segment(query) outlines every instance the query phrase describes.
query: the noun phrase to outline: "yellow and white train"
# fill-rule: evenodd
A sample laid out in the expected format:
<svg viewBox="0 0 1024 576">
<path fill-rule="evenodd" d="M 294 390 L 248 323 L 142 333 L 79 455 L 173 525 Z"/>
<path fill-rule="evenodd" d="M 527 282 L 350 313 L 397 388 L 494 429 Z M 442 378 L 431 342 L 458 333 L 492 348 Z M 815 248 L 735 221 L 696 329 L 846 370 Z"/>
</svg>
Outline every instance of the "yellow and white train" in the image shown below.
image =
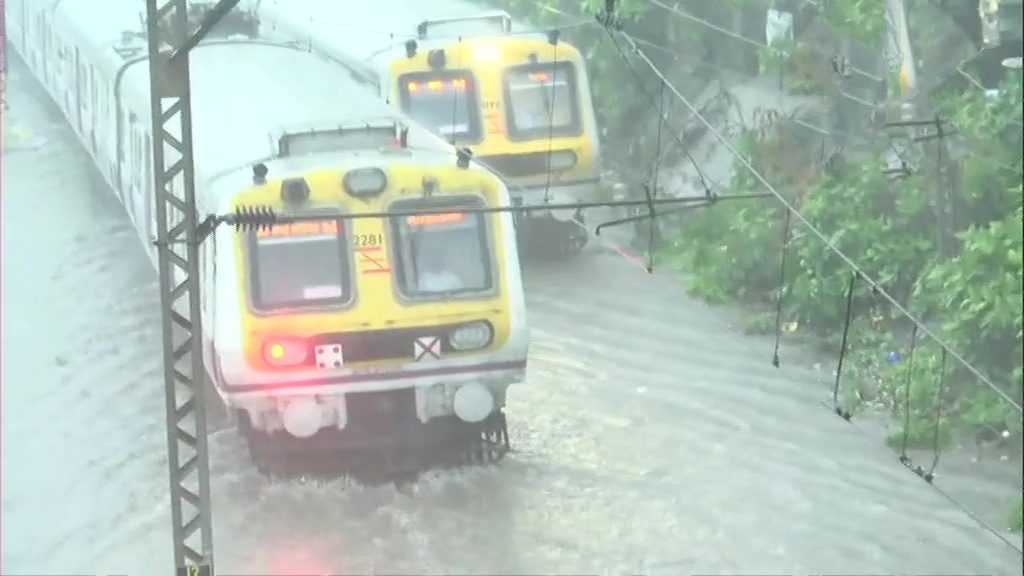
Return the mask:
<svg viewBox="0 0 1024 576">
<path fill-rule="evenodd" d="M 228 213 L 242 206 L 269 206 L 284 213 L 324 215 L 324 219 L 281 225 L 257 233 L 221 228 L 201 246 L 202 311 L 207 383 L 233 413 L 257 463 L 283 452 L 402 444 L 405 439 L 475 451 L 495 440 L 507 442 L 503 408 L 508 387 L 524 379 L 529 341 L 512 214 L 469 212 L 469 208 L 510 206 L 508 189 L 493 173 L 459 156 L 451 146 L 385 104 L 338 64 L 299 47 L 215 32 L 223 37 L 202 42 L 191 54 L 193 126 L 199 214 Z M 151 128 L 146 35 L 139 22 L 143 4 L 132 0 L 7 0 L 7 38 L 55 100 L 127 212 L 150 259 L 156 260 Z M 343 215 L 441 209 L 440 214 L 338 220 Z"/>
<path fill-rule="evenodd" d="M 245 0 L 241 5 L 258 24 L 261 37 L 290 39 L 343 63 L 377 86 L 379 96 L 454 144 L 471 148 L 476 158 L 496 172 L 509 184 L 513 202 L 528 205 L 597 201 L 601 171 L 599 134 L 592 101 L 585 59 L 578 49 L 558 38 L 557 30 L 547 34 L 515 31 L 511 17 L 503 11 L 485 10 L 462 0 L 382 0 L 343 4 L 335 0 Z M 531 211 L 517 222 L 525 238 L 540 238 L 547 248 L 559 244 L 568 254 L 577 250 L 588 240 L 579 210 L 546 211 Z"/>
</svg>

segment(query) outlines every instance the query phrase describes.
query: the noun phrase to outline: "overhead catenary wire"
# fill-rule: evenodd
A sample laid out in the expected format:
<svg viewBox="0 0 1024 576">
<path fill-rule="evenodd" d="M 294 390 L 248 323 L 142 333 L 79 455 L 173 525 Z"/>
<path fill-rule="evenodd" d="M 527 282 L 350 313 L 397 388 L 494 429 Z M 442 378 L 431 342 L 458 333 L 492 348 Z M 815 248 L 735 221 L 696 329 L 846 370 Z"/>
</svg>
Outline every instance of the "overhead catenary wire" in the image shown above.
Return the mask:
<svg viewBox="0 0 1024 576">
<path fill-rule="evenodd" d="M 792 214 L 791 210 L 786 209 L 783 226 L 780 262 L 780 279 L 779 288 L 776 298 L 775 323 L 775 337 L 772 361 L 773 366 L 777 368 L 780 367 L 780 352 L 782 328 L 782 314 L 785 296 L 786 296 L 786 268 L 790 237 L 790 233 Z"/>
<path fill-rule="evenodd" d="M 668 125 L 668 120 L 663 111 L 664 106 L 659 106 L 651 91 L 647 90 L 646 85 L 642 77 L 632 64 L 627 59 L 626 63 L 631 73 L 637 81 L 639 87 L 648 101 L 655 109 L 659 109 L 659 134 L 663 127 L 668 129 L 685 156 L 695 171 L 702 186 L 706 193 L 710 194 L 709 180 L 688 151 L 679 132 Z M 558 9 L 535 1 L 536 7 L 545 11 L 567 17 L 572 17 L 565 12 Z M 633 41 L 640 44 L 644 44 L 669 54 L 675 53 L 668 49 L 643 40 L 634 38 Z M 599 24 L 589 19 L 586 23 L 578 23 L 572 26 L 579 27 L 586 25 L 595 26 Z M 621 50 L 616 43 L 615 48 L 621 55 Z M 559 29 L 565 29 L 565 26 L 558 26 Z M 612 42 L 615 43 L 615 39 L 611 38 Z"/>
<path fill-rule="evenodd" d="M 855 261 L 840 250 L 826 234 L 816 227 L 802 214 L 780 193 L 766 179 L 753 165 L 750 160 L 738 151 L 664 75 L 639 47 L 625 34 L 620 34 L 629 45 L 631 49 L 666 85 L 669 90 L 688 108 L 695 118 L 705 125 L 709 132 L 739 163 L 787 209 L 793 211 L 793 215 L 817 238 L 832 252 L 837 256 L 877 294 L 886 300 L 895 310 L 918 326 L 921 333 L 938 343 L 943 348 L 948 350 L 948 354 L 983 384 L 989 388 L 1010 406 L 1019 413 L 1024 413 L 1019 403 L 982 373 L 934 333 L 920 320 L 915 317 L 876 281 L 865 274 Z M 616 35 L 614 31 L 608 30 L 609 35 Z"/>
<path fill-rule="evenodd" d="M 550 191 L 553 177 L 552 162 L 554 143 L 554 129 L 555 131 L 554 118 L 556 101 L 558 97 L 557 92 L 558 56 L 559 42 L 557 31 L 554 31 L 551 40 L 553 44 L 553 52 L 551 64 L 550 93 L 546 92 L 546 87 L 542 84 L 540 87 L 547 103 L 548 141 L 546 178 L 544 193 L 543 197 L 545 202 L 550 202 Z"/>
<path fill-rule="evenodd" d="M 658 125 L 654 158 L 654 162 L 651 170 L 652 174 L 650 178 L 653 182 L 647 189 L 647 199 L 655 198 L 659 190 L 658 181 L 661 169 L 662 147 L 662 130 L 664 123 L 659 121 Z M 657 229 L 656 221 L 658 214 L 655 207 L 650 206 L 648 210 L 650 217 L 648 229 L 648 247 L 647 254 L 648 260 L 647 267 L 648 273 L 653 272 L 654 266 L 654 250 Z M 664 117 L 664 111 L 667 100 L 663 83 L 660 90 L 659 106 L 658 113 L 660 118 Z"/>
<path fill-rule="evenodd" d="M 469 214 L 495 214 L 537 210 L 559 210 L 582 209 L 605 207 L 628 207 L 645 206 L 649 204 L 662 205 L 707 204 L 710 200 L 705 196 L 690 196 L 649 199 L 559 203 L 545 203 L 533 205 L 518 205 L 442 207 L 412 210 L 338 213 L 331 214 L 315 213 L 295 213 L 279 212 L 267 206 L 241 206 L 233 212 L 217 215 L 207 215 L 205 222 L 206 226 L 212 227 L 222 224 L 227 224 L 241 230 L 249 230 L 260 229 L 280 224 L 315 221 L 347 221 L 351 220 L 393 218 L 442 214 L 448 214 L 454 211 Z M 770 197 L 768 193 L 752 193 L 717 196 L 711 199 L 714 202 L 733 200 L 746 200 Z"/>
<path fill-rule="evenodd" d="M 1018 544 L 1013 542 L 1001 529 L 997 528 L 936 483 L 929 483 L 929 487 L 973 521 L 1008 547 L 1019 553 L 1024 553 Z M 865 442 L 869 442 L 875 447 L 874 431 L 861 427 L 856 421 L 851 419 L 848 423 L 860 436 Z M 712 319 L 720 330 L 729 333 L 736 333 L 736 327 L 718 319 Z M 761 352 L 748 341 L 742 339 L 738 341 L 738 346 L 750 353 L 755 354 Z M 657 567 L 667 567 L 692 564 L 692 560 L 687 560 L 658 562 Z M 924 471 L 920 466 L 914 467 L 908 456 L 899 460 L 919 476 L 923 476 Z M 819 396 L 816 387 L 813 394 L 814 401 L 831 411 L 831 404 Z M 676 209 L 685 209 L 698 206 L 693 205 L 681 207 Z M 669 276 L 661 276 L 661 280 L 667 280 Z M 631 259 L 635 264 L 639 262 Z M 660 278 L 655 274 L 653 278 Z"/>
<path fill-rule="evenodd" d="M 299 9 L 279 4 L 277 7 L 307 17 L 311 26 L 315 23 L 345 30 L 390 36 L 392 41 L 399 37 L 402 41 L 416 39 L 416 34 L 406 33 L 397 36 L 393 30 L 378 29 L 355 26 L 344 22 L 315 17 Z M 764 48 L 768 45 L 739 34 L 681 10 L 677 7 L 671 7 L 657 0 L 650 0 L 651 4 L 700 25 L 747 43 L 755 47 Z M 579 28 L 586 28 L 598 25 L 590 18 L 556 25 L 559 30 L 566 31 Z M 508 35 L 532 35 L 547 32 L 552 27 L 544 27 L 511 31 Z M 635 43 L 675 55 L 674 51 L 640 38 L 632 38 Z M 985 90 L 984 86 L 976 79 L 965 71 L 961 65 L 957 67 L 956 71 L 978 89 Z M 553 14 L 570 17 L 568 13 L 535 1 L 537 8 Z M 457 36 L 435 36 L 436 39 L 453 39 Z M 810 4 L 804 0 L 803 4 Z"/>
<path fill-rule="evenodd" d="M 706 194 L 711 195 L 711 189 L 708 183 L 708 179 L 689 152 L 680 132 L 668 125 L 668 119 L 664 113 L 664 105 L 659 105 L 654 95 L 646 87 L 643 77 L 624 54 L 614 36 L 609 36 L 613 46 L 622 58 L 631 74 L 637 82 L 639 88 L 653 109 L 657 110 L 659 115 L 659 129 L 663 124 L 668 128 L 677 144 L 695 171 L 702 187 Z M 662 91 L 667 87 L 666 79 L 662 76 Z"/>
<path fill-rule="evenodd" d="M 314 23 L 342 30 L 387 36 L 402 41 L 419 39 L 416 31 L 397 33 L 393 30 L 388 30 L 381 28 L 370 28 L 359 26 L 355 26 L 343 21 L 327 19 L 311 15 L 306 11 L 298 8 L 287 6 L 282 3 L 277 3 L 276 7 L 293 13 L 308 19 L 311 25 Z M 546 33 L 551 27 L 545 27 L 510 31 L 507 35 L 512 36 L 526 36 Z M 566 30 L 597 25 L 590 19 L 556 26 L 561 30 Z M 441 40 L 456 40 L 459 35 L 437 35 L 430 38 Z"/>
<path fill-rule="evenodd" d="M 925 480 L 931 482 L 934 477 L 934 472 L 938 466 L 941 455 L 941 437 L 944 400 L 947 384 L 946 363 L 947 361 L 948 349 L 942 347 L 939 373 L 937 377 L 939 381 L 936 394 L 935 407 L 933 437 L 933 460 L 929 469 L 923 476 Z"/>
<path fill-rule="evenodd" d="M 448 130 L 450 131 L 448 140 L 450 144 L 454 146 L 456 142 L 458 132 L 456 128 L 459 119 L 458 108 L 460 92 L 457 90 L 452 90 L 452 120 Z M 457 50 L 456 70 L 460 70 L 462 66 L 461 62 L 462 54 L 462 50 Z M 457 46 L 461 48 L 463 39 L 461 35 L 457 39 Z"/>
<path fill-rule="evenodd" d="M 597 26 L 592 19 L 588 18 L 577 22 L 547 27 L 511 31 L 507 35 L 512 36 L 546 34 L 550 42 L 554 44 L 555 56 L 552 62 L 553 69 L 552 82 L 552 98 L 549 104 L 548 127 L 548 168 L 543 201 L 546 206 L 532 207 L 538 209 L 558 209 L 547 205 L 550 201 L 550 192 L 553 177 L 550 165 L 554 142 L 554 129 L 553 116 L 555 103 L 554 78 L 557 73 L 557 56 L 559 45 L 559 32 L 576 28 Z M 418 34 L 397 34 L 392 30 L 377 29 L 354 26 L 344 22 L 328 20 L 314 16 L 305 11 L 280 4 L 276 4 L 278 8 L 284 9 L 309 20 L 310 30 L 314 23 L 343 29 L 371 34 L 385 35 L 389 36 L 389 49 L 393 49 L 403 41 L 418 39 Z M 525 187 L 511 182 L 507 177 L 498 170 L 476 158 L 475 161 L 500 177 L 511 190 L 526 192 Z M 705 178 L 691 156 L 690 160 L 697 172 L 706 191 L 708 189 Z M 461 44 L 463 36 L 454 36 L 436 35 L 432 39 L 450 40 L 455 39 Z M 591 207 L 611 207 L 607 204 L 578 204 L 572 205 L 580 209 Z M 602 227 L 613 226 L 627 222 L 614 221 L 605 223 Z M 453 118 L 457 112 L 457 100 L 453 105 Z M 312 49 L 312 34 L 308 39 L 310 51 Z M 515 207 L 516 211 L 530 209 L 530 207 Z"/>
<path fill-rule="evenodd" d="M 903 412 L 903 428 L 900 449 L 900 459 L 905 465 L 910 465 L 910 459 L 907 454 L 907 450 L 909 443 L 911 420 L 911 388 L 913 381 L 915 366 L 915 359 L 918 342 L 918 327 L 915 323 L 912 327 L 910 339 L 909 350 L 907 358 L 907 365 L 904 379 Z"/>
<path fill-rule="evenodd" d="M 669 81 L 638 45 L 637 41 L 620 30 L 618 34 L 628 43 L 630 48 L 655 74 L 676 97 L 687 107 L 696 119 L 706 126 L 709 132 L 779 201 L 789 210 L 817 237 L 848 266 L 861 276 L 864 281 L 899 312 L 920 327 L 922 334 L 934 340 L 947 350 L 950 356 L 999 396 L 1019 413 L 1023 413 L 1021 405 L 976 368 L 965 360 L 963 356 L 952 349 L 934 334 L 871 278 L 865 275 L 851 258 L 839 250 L 824 233 L 815 227 L 786 200 L 753 166 L 748 159 L 738 152 L 686 97 Z M 760 47 L 765 45 L 722 28 L 657 0 L 650 0 L 651 4 L 677 15 Z M 320 23 L 346 28 L 379 33 L 395 37 L 392 31 L 366 29 L 349 26 L 342 23 L 316 19 Z M 706 189 L 707 184 L 695 161 L 687 154 Z M 287 9 L 314 19 L 314 17 L 299 10 L 285 7 Z M 638 74 L 624 54 L 624 58 L 633 73 Z M 608 206 L 610 203 L 596 203 L 589 207 Z M 587 205 L 581 203 L 564 206 L 568 208 Z M 643 205 L 648 202 L 644 200 L 631 205 Z M 521 34 L 532 34 L 538 31 L 522 31 Z M 580 22 L 575 26 L 584 26 L 591 23 Z M 609 36 L 614 40 L 615 34 L 609 29 Z M 553 209 L 554 205 L 544 205 L 545 209 Z M 392 214 L 383 214 L 379 217 L 388 217 Z"/>
<path fill-rule="evenodd" d="M 387 35 L 391 44 L 396 44 L 396 39 L 402 40 L 415 38 L 415 35 L 400 36 L 393 31 L 355 27 L 345 23 L 317 18 L 301 10 L 295 8 L 279 5 L 280 7 L 309 19 L 311 28 L 314 22 L 324 25 L 373 34 Z M 707 197 L 712 195 L 708 179 L 686 148 L 679 133 L 667 125 L 667 119 L 664 114 L 659 113 L 659 138 L 663 127 L 670 129 L 682 151 L 694 169 Z M 588 20 L 541 29 L 530 29 L 512 32 L 511 35 L 528 35 L 546 32 L 550 36 L 563 30 L 596 25 L 592 20 Z M 551 117 L 554 107 L 554 99 L 549 104 L 548 159 L 550 163 L 554 142 L 554 126 Z M 550 190 L 553 175 L 548 169 L 544 197 L 545 206 L 550 202 Z M 644 202 L 651 213 L 643 216 L 652 220 L 651 234 L 654 232 L 653 220 L 658 216 L 652 212 L 657 203 Z M 600 228 L 626 223 L 634 220 L 634 218 L 627 218 L 620 221 L 605 222 Z M 645 190 L 648 199 L 652 199 L 656 191 Z M 645 96 L 653 102 L 653 96 L 645 89 Z M 522 187 L 506 182 L 510 188 L 521 189 Z M 501 176 L 500 172 L 484 164 L 489 169 Z M 654 270 L 652 261 L 648 266 L 649 270 Z M 464 37 L 458 36 L 456 41 L 461 42 Z M 582 209 L 588 205 L 576 203 Z M 638 72 L 632 68 L 633 73 L 639 78 Z M 444 36 L 436 36 L 437 39 L 448 38 Z M 457 110 L 453 104 L 453 116 Z M 611 206 L 607 203 L 600 206 L 607 207 Z M 553 205 L 545 209 L 556 209 Z M 556 41 L 555 48 L 557 54 L 558 45 Z M 556 13 L 563 14 L 556 9 Z M 721 200 L 733 199 L 729 197 Z"/>
<path fill-rule="evenodd" d="M 677 6 L 673 7 L 666 4 L 660 0 L 648 0 L 652 5 L 660 8 L 680 17 L 700 25 L 711 29 L 730 37 L 744 42 L 758 48 L 765 48 L 769 47 L 768 45 L 732 31 L 689 13 L 682 10 Z M 979 81 L 974 78 L 963 69 L 963 64 L 957 66 L 956 72 L 966 79 L 973 85 L 978 88 L 984 90 L 984 88 Z M 865 74 L 864 70 L 854 69 L 852 70 Z M 814 5 L 805 1 L 800 2 L 805 5 Z"/>
<path fill-rule="evenodd" d="M 858 278 L 866 282 L 875 296 L 881 296 L 912 322 L 915 342 L 919 331 L 935 340 L 943 350 L 943 367 L 947 356 L 952 356 L 981 381 L 1020 412 L 1020 406 L 999 389 L 986 377 L 927 330 L 925 326 L 898 303 L 872 279 L 866 276 L 852 260 L 839 250 L 820 230 L 815 227 L 790 203 L 752 166 L 751 162 L 736 150 L 665 77 L 635 43 L 630 42 L 631 47 L 667 86 L 708 129 L 711 134 L 763 185 L 770 191 L 771 196 L 777 199 L 787 211 L 787 217 L 794 215 L 820 240 L 848 266 L 852 269 L 850 295 L 854 283 Z M 950 493 L 944 490 L 932 481 L 939 458 L 933 458 L 932 469 L 926 473 L 922 467 L 913 465 L 903 449 L 900 455 L 900 461 L 919 476 L 926 480 L 931 488 L 988 532 L 1012 549 L 1019 553 L 1024 553 L 1020 546 Z M 602 23 L 610 36 L 614 36 L 617 23 L 621 34 L 621 25 L 610 13 L 597 14 L 598 21 Z M 835 411 L 863 435 L 867 437 L 867 433 L 844 414 L 830 406 Z M 936 437 L 933 447 L 938 451 L 938 429 L 936 429 Z M 936 413 L 941 415 L 941 404 L 936 407 Z M 907 386 L 908 403 L 910 381 L 908 375 Z M 942 402 L 941 392 L 936 402 Z M 909 434 L 909 429 L 905 427 L 904 434 Z M 622 34 L 629 41 L 629 35 Z M 613 4 L 613 0 L 608 0 L 608 4 Z"/>
<path fill-rule="evenodd" d="M 838 353 L 834 384 L 832 393 L 833 407 L 834 412 L 845 420 L 850 420 L 852 414 L 840 404 L 839 398 L 845 359 L 848 349 L 848 341 L 849 333 L 853 319 L 853 310 L 854 294 L 859 276 L 855 271 L 850 276 L 846 296 L 844 320 L 840 348 Z"/>
</svg>

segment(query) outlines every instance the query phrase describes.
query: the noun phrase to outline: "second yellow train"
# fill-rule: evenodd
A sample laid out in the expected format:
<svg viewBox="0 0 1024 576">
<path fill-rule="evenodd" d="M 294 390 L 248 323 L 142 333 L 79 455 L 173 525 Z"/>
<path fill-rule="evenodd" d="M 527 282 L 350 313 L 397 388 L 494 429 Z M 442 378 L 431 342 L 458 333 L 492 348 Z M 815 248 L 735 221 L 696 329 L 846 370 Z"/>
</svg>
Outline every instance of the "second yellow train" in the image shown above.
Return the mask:
<svg viewBox="0 0 1024 576">
<path fill-rule="evenodd" d="M 510 15 L 501 10 L 486 10 L 460 0 L 438 0 L 418 3 L 407 0 L 378 0 L 341 7 L 335 0 L 249 0 L 241 5 L 247 16 L 257 21 L 261 37 L 289 40 L 360 71 L 364 79 L 377 88 L 378 95 L 456 146 L 470 148 L 476 159 L 504 179 L 517 206 L 595 201 L 599 193 L 601 169 L 599 133 L 592 101 L 585 59 L 578 49 L 560 40 L 558 31 L 536 32 L 515 30 Z M 527 210 L 516 215 L 520 237 L 567 255 L 582 249 L 588 240 L 581 210 Z"/>
</svg>

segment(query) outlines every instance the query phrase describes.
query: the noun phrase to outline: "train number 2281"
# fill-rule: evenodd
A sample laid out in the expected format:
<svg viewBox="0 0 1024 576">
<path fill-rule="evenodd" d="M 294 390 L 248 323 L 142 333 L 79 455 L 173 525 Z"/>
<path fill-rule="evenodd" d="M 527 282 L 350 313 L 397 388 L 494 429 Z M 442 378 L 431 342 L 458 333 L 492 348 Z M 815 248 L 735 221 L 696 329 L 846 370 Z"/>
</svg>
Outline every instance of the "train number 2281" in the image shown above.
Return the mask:
<svg viewBox="0 0 1024 576">
<path fill-rule="evenodd" d="M 356 234 L 354 237 L 354 245 L 358 248 L 379 246 L 384 243 L 383 234 Z"/>
</svg>

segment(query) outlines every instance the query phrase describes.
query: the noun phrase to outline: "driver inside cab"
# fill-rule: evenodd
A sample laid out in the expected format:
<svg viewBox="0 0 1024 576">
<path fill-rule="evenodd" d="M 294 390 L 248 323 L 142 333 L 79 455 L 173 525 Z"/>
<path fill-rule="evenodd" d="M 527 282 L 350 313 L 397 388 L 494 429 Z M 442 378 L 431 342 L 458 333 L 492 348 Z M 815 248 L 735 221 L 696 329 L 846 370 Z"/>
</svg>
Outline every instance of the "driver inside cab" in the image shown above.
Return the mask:
<svg viewBox="0 0 1024 576">
<path fill-rule="evenodd" d="M 464 285 L 460 278 L 447 265 L 444 253 L 428 249 L 421 257 L 421 268 L 417 276 L 418 284 L 417 288 L 420 292 L 431 293 L 443 293 L 462 290 Z"/>
</svg>

